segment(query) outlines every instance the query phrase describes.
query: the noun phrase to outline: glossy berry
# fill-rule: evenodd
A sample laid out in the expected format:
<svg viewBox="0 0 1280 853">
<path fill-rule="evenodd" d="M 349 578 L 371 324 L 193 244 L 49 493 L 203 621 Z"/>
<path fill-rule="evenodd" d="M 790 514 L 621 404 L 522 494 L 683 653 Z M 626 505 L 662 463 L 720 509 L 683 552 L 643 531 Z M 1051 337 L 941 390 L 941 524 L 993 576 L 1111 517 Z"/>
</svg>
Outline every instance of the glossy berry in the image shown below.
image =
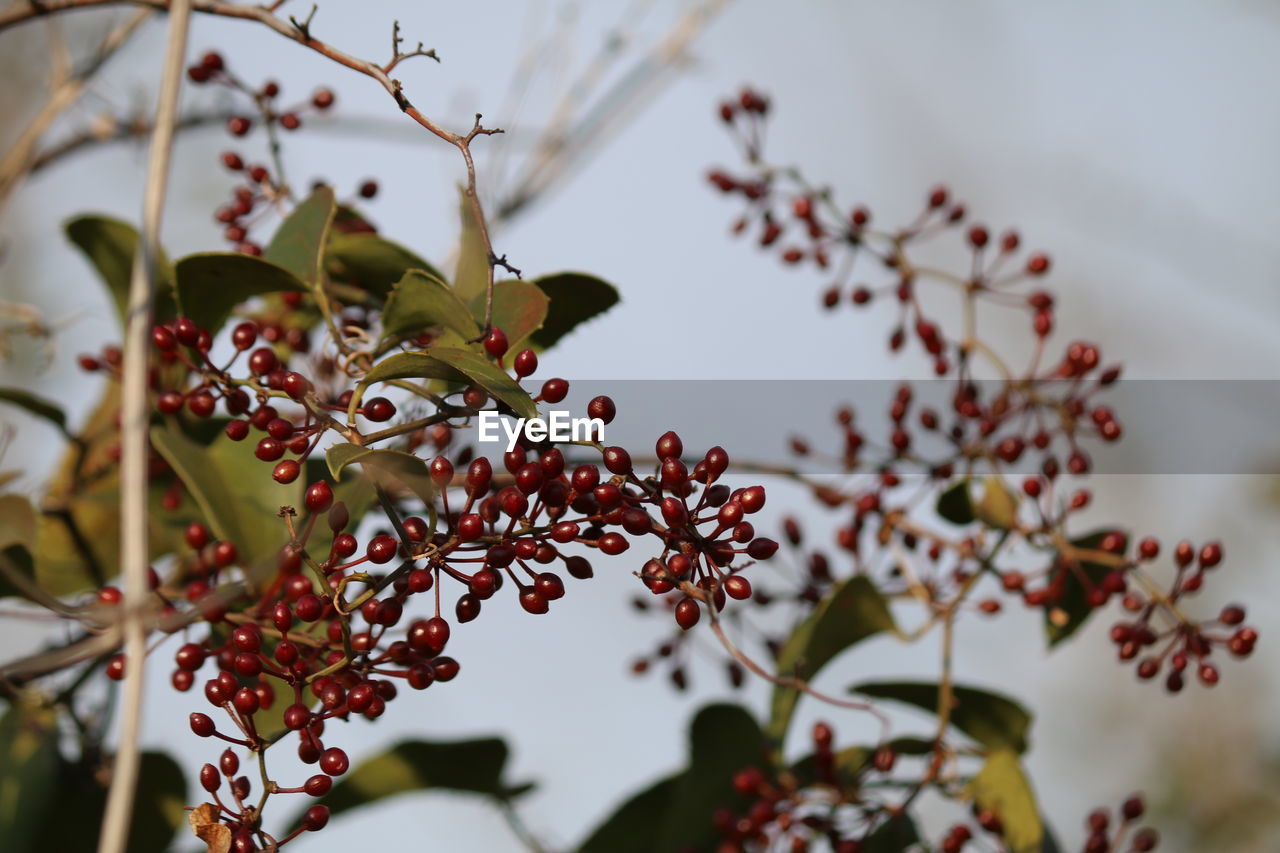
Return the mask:
<svg viewBox="0 0 1280 853">
<path fill-rule="evenodd" d="M 487 353 L 495 359 L 500 359 L 507 351 L 509 344 L 507 336 L 503 330 L 495 327 L 490 330 L 483 340 L 483 345 Z"/>
<path fill-rule="evenodd" d="M 379 564 L 385 564 L 394 558 L 399 548 L 399 543 L 392 537 L 383 535 L 373 538 L 368 544 L 366 553 L 370 561 Z"/>
<path fill-rule="evenodd" d="M 698 623 L 701 615 L 701 608 L 694 599 L 686 597 L 682 599 L 677 605 L 675 609 L 675 618 L 678 625 L 684 630 L 688 630 Z"/>
<path fill-rule="evenodd" d="M 369 420 L 375 422 L 384 422 L 390 420 L 396 413 L 396 406 L 384 397 L 376 397 L 365 401 L 363 408 L 364 416 Z"/>
<path fill-rule="evenodd" d="M 343 748 L 333 747 L 323 751 L 319 761 L 319 769 L 330 776 L 340 776 L 346 773 L 349 768 L 349 759 Z"/>
<path fill-rule="evenodd" d="M 333 493 L 332 488 L 327 481 L 321 480 L 311 484 L 307 489 L 304 498 L 304 503 L 309 512 L 316 513 L 326 512 L 333 503 Z"/>
</svg>

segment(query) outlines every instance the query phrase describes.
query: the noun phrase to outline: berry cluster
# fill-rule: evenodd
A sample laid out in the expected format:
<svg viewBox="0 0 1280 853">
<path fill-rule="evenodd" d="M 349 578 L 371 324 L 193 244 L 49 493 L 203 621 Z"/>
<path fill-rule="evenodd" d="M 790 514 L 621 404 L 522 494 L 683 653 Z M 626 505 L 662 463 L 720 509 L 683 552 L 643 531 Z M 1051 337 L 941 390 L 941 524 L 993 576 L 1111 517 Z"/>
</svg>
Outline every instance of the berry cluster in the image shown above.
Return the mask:
<svg viewBox="0 0 1280 853">
<path fill-rule="evenodd" d="M 256 256 L 262 254 L 262 245 L 249 236 L 263 218 L 262 214 L 277 208 L 291 193 L 284 177 L 277 130 L 294 132 L 303 126 L 303 118 L 309 113 L 325 113 L 335 105 L 335 93 L 329 88 L 317 88 L 308 100 L 290 105 L 281 104 L 281 84 L 271 79 L 258 86 L 251 86 L 231 72 L 223 56 L 215 51 L 209 51 L 187 69 L 188 78 L 193 84 L 221 86 L 246 102 L 247 111 L 230 116 L 225 125 L 226 132 L 235 139 L 244 139 L 259 125 L 265 129 L 273 161 L 272 165 L 251 162 L 243 151 L 227 150 L 220 155 L 220 162 L 228 170 L 242 177 L 242 182 L 234 187 L 228 203 L 215 209 L 214 218 L 223 228 L 223 236 L 237 251 Z M 357 192 L 362 199 L 371 199 L 377 194 L 378 186 L 372 179 L 360 183 Z"/>
<path fill-rule="evenodd" d="M 1179 603 L 1202 586 L 1206 571 L 1222 561 L 1221 545 L 1205 545 L 1193 572 L 1194 549 L 1184 543 L 1175 550 L 1175 578 L 1163 590 L 1146 568 L 1160 551 L 1155 539 L 1144 539 L 1130 557 L 1128 535 L 1116 529 L 1074 538 L 1067 532 L 1073 518 L 1091 504 L 1091 491 L 1067 483 L 1092 471 L 1088 441 L 1117 442 L 1124 432 L 1114 411 L 1096 398 L 1120 378 L 1120 367 L 1104 365 L 1097 344 L 1070 342 L 1056 361 L 1046 358 L 1053 326 L 1054 295 L 1039 287 L 1019 296 L 1017 287 L 1044 277 L 1051 269 L 1048 256 L 1036 252 L 1019 259 L 1020 236 L 1010 228 L 996 240 L 983 225 L 971 225 L 962 236 L 968 269 L 955 273 L 916 261 L 916 246 L 961 225 L 968 213 L 944 187 L 931 190 L 919 215 L 903 228 L 877 230 L 866 207 L 839 208 L 831 191 L 808 183 L 798 171 L 768 165 L 761 144 L 768 100 L 747 89 L 737 101 L 721 104 L 720 113 L 745 153 L 750 172 L 742 177 L 715 170 L 709 180 L 722 192 L 744 198 L 748 208 L 732 230 L 757 229 L 760 245 L 787 263 L 838 269 L 837 281 L 824 292 L 823 305 L 833 309 L 848 295 L 853 306 L 867 306 L 883 295 L 897 306 L 887 347 L 896 353 L 912 338 L 934 362 L 936 374 L 951 383 L 946 410 L 920 402 L 926 395 L 905 382 L 889 404 L 884 439 L 859 424 L 851 407 L 840 408 L 835 418 L 840 437 L 837 449 L 821 455 L 805 437 L 792 438 L 791 451 L 800 458 L 818 458 L 850 476 L 843 485 L 793 472 L 823 505 L 850 513 L 835 535 L 836 544 L 864 572 L 887 548 L 894 553 L 882 589 L 953 609 L 966 601 L 982 577 L 996 578 L 1000 589 L 1045 612 L 1047 624 L 1059 632 L 1074 630 L 1090 612 L 1117 598 L 1134 617 L 1111 632 L 1125 661 L 1137 657 L 1143 648 L 1161 643 L 1161 651 L 1139 661 L 1139 676 L 1151 679 L 1168 660 L 1170 691 L 1182 688 L 1182 670 L 1193 660 L 1204 685 L 1215 684 L 1220 671 L 1204 660 L 1215 643 L 1242 657 L 1251 651 L 1257 632 L 1220 619 L 1235 632 L 1224 635 L 1188 617 Z M 1030 360 L 1018 370 L 976 334 L 979 308 L 989 305 L 1027 311 L 1033 338 Z M 956 290 L 963 300 L 962 327 L 952 333 L 929 314 L 925 285 Z M 941 517 L 961 528 L 962 536 L 921 524 L 912 514 L 921 497 L 920 477 L 932 484 Z M 826 555 L 814 555 L 801 594 L 819 595 L 831 573 Z M 1002 567 L 1017 542 L 1045 556 L 1042 569 Z M 863 259 L 887 279 L 882 285 L 851 284 Z M 988 596 L 975 605 L 989 615 L 1003 608 L 998 597 Z M 1243 611 L 1233 607 L 1223 612 L 1228 619 L 1243 619 Z M 798 529 L 792 521 L 786 538 L 798 542 Z M 980 379 L 982 369 L 993 370 L 998 379 Z"/>
</svg>

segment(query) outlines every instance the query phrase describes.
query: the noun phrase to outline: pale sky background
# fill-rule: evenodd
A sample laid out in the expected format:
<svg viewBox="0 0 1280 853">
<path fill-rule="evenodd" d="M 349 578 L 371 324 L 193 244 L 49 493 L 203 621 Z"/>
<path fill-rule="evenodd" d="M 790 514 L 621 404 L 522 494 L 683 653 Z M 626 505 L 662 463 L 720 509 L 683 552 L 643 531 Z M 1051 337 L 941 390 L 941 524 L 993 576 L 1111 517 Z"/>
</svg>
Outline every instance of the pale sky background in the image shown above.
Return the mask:
<svg viewBox="0 0 1280 853">
<path fill-rule="evenodd" d="M 878 378 L 924 374 L 921 363 L 885 358 L 886 314 L 818 311 L 822 277 L 781 267 L 725 234 L 738 209 L 704 184 L 708 166 L 738 164 L 713 107 L 746 82 L 772 95 L 771 155 L 831 184 L 843 201 L 868 203 L 882 223 L 905 221 L 936 182 L 946 182 L 982 222 L 1019 227 L 1027 244 L 1053 254 L 1060 347 L 1075 337 L 1093 340 L 1132 377 L 1280 379 L 1280 202 L 1279 6 L 1262 0 L 1106 3 L 770 2 L 738 0 L 693 44 L 694 63 L 555 193 L 498 235 L 497 248 L 530 274 L 582 268 L 618 284 L 625 304 L 569 337 L 544 360 L 538 375 L 596 379 L 727 378 Z M 1020 696 L 1038 713 L 1029 762 L 1045 811 L 1068 848 L 1079 846 L 1085 812 L 1171 778 L 1167 761 L 1215 720 L 1242 738 L 1224 752 L 1221 786 L 1252 777 L 1276 750 L 1277 672 L 1279 525 L 1263 477 L 1099 477 L 1092 515 L 1165 540 L 1223 538 L 1229 558 L 1198 603 L 1205 616 L 1230 599 L 1245 601 L 1264 638 L 1251 662 L 1226 665 L 1222 685 L 1171 698 L 1114 662 L 1104 617 L 1052 657 L 1044 653 L 1033 614 L 962 624 L 957 662 L 960 679 Z M 622 797 L 678 766 L 693 709 L 728 692 L 710 657 L 693 674 L 694 690 L 677 696 L 658 678 L 632 679 L 626 665 L 667 629 L 627 604 L 639 586 L 625 560 L 598 566 L 595 581 L 573 584 L 549 617 L 531 619 L 506 595 L 450 642 L 464 672 L 456 682 L 396 701 L 376 725 L 352 724 L 341 740 L 358 757 L 401 738 L 506 733 L 513 746 L 512 777 L 541 783 L 523 808 L 527 823 L 555 849 L 574 843 Z M 460 128 L 476 110 L 514 132 L 538 126 L 560 76 L 580 68 L 623 14 L 623 3 L 323 3 L 315 31 L 355 55 L 384 58 L 394 16 L 408 39 L 438 48 L 444 64 L 415 59 L 400 75 L 415 106 Z M 440 260 L 455 241 L 453 186 L 461 171 L 457 153 L 414 129 L 380 88 L 252 24 L 197 18 L 191 55 L 216 44 L 245 79 L 278 78 L 288 96 L 303 96 L 319 81 L 337 90 L 339 115 L 405 126 L 378 140 L 314 131 L 286 139 L 293 182 L 323 174 L 348 193 L 365 177 L 378 177 L 384 190 L 368 210 L 387 235 Z M 137 218 L 142 150 L 118 147 L 70 160 L 29 182 L 4 212 L 0 292 L 68 320 L 55 363 L 37 376 L 31 352 L 0 370 L 0 379 L 89 404 L 97 383 L 74 370 L 73 357 L 117 337 L 106 300 L 56 230 L 63 219 L 89 209 Z M 401 798 L 337 820 L 306 849 L 374 849 L 421 837 L 435 850 L 519 850 L 495 812 L 472 800 L 434 795 Z M 164 240 L 173 255 L 223 246 L 208 216 L 230 186 L 216 159 L 228 137 L 212 129 L 181 139 Z M 185 715 L 206 703 L 167 688 L 170 653 L 153 667 L 146 742 L 176 751 L 193 772 L 216 753 L 186 731 Z M 936 638 L 909 649 L 877 640 L 835 664 L 817 685 L 834 691 L 863 679 L 936 673 Z M 164 29 L 154 23 L 94 89 L 100 104 L 150 103 Z M 575 20 L 516 123 L 500 113 L 523 51 L 571 18 Z M 4 411 L 24 431 L 0 464 L 26 469 L 25 488 L 37 485 L 56 449 L 52 433 Z M 38 27 L 0 35 L 0 48 L 18 83 L 40 77 Z M 634 34 L 644 44 L 666 30 L 685 5 L 655 1 Z M 803 703 L 795 732 L 821 715 L 853 740 L 870 731 L 865 722 Z M 0 625 L 9 654 L 31 644 L 31 626 Z M 0 103 L 7 117 L 29 111 L 19 84 Z M 105 17 L 76 16 L 74 34 L 92 40 Z M 805 506 L 781 489 L 771 493 L 770 512 Z M 739 696 L 760 712 L 768 693 L 756 682 Z M 662 412 L 632 414 L 654 420 L 654 436 L 667 428 Z M 1275 850 L 1272 841 L 1231 851 Z"/>
</svg>

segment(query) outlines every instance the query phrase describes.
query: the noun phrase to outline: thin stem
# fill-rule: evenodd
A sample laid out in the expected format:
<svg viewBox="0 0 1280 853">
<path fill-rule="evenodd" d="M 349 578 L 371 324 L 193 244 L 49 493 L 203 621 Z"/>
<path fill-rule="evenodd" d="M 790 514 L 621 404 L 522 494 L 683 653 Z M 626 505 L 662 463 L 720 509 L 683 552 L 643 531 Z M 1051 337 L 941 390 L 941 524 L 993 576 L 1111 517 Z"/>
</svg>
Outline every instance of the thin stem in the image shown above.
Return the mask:
<svg viewBox="0 0 1280 853">
<path fill-rule="evenodd" d="M 125 853 L 140 761 L 139 744 L 145 682 L 146 631 L 142 612 L 150 597 L 148 586 L 148 474 L 149 440 L 148 358 L 157 265 L 160 254 L 159 234 L 171 157 L 191 9 L 189 0 L 172 0 L 168 42 L 152 140 L 143 208 L 142 232 L 133 265 L 122 370 L 121 425 L 121 556 L 125 585 L 122 613 L 127 662 L 120 736 L 98 847 L 99 853 Z"/>
</svg>

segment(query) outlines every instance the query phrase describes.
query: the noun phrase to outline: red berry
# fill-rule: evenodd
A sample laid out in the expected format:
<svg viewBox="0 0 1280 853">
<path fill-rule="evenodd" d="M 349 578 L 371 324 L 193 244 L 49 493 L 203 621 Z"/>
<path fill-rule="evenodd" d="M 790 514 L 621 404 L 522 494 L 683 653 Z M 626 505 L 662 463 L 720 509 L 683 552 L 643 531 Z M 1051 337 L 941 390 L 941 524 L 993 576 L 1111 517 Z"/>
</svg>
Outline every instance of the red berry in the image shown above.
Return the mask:
<svg viewBox="0 0 1280 853">
<path fill-rule="evenodd" d="M 685 596 L 677 605 L 675 609 L 675 618 L 678 625 L 684 630 L 688 630 L 698 623 L 701 615 L 701 609 L 697 602 L 691 598 Z"/>
<path fill-rule="evenodd" d="M 341 776 L 349 769 L 349 760 L 345 751 L 337 747 L 332 747 L 323 752 L 319 761 L 319 767 L 322 771 L 330 776 Z"/>
<path fill-rule="evenodd" d="M 323 512 L 329 509 L 333 501 L 333 491 L 327 481 L 321 480 L 310 485 L 305 493 L 304 500 L 305 505 L 310 512 L 315 513 Z"/>
<path fill-rule="evenodd" d="M 376 397 L 365 402 L 363 408 L 364 415 L 368 420 L 376 422 L 384 422 L 391 419 L 396 414 L 396 408 L 392 402 L 383 397 Z"/>
<path fill-rule="evenodd" d="M 483 345 L 487 353 L 494 358 L 500 359 L 507 351 L 509 344 L 507 336 L 503 330 L 495 327 L 491 329 L 484 339 Z"/>
</svg>

